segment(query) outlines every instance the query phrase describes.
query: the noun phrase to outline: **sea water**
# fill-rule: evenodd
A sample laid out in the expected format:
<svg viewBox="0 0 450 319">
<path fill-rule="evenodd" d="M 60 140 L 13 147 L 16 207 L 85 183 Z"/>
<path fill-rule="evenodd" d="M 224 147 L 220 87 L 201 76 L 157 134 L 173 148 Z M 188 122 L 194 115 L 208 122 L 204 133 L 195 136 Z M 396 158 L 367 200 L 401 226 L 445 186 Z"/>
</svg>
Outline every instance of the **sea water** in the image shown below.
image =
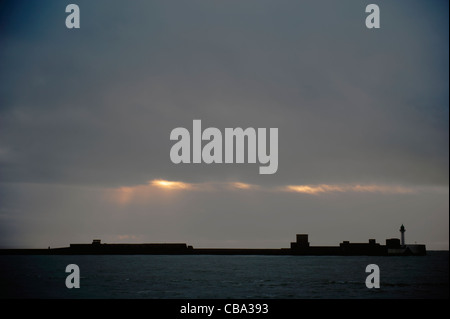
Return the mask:
<svg viewBox="0 0 450 319">
<path fill-rule="evenodd" d="M 0 298 L 69 298 L 186 299 L 227 299 L 255 299 L 266 298 L 270 299 L 355 298 L 449 298 L 449 252 L 431 252 L 424 256 L 398 257 L 345 256 L 266 256 L 166 255 L 127 255 L 19 256 L 0 256 Z M 80 270 L 80 288 L 67 289 L 65 282 L 70 274 L 65 272 L 68 264 L 77 264 Z M 365 282 L 370 273 L 365 273 L 368 264 L 377 264 L 380 270 L 380 288 L 367 288 Z"/>
</svg>

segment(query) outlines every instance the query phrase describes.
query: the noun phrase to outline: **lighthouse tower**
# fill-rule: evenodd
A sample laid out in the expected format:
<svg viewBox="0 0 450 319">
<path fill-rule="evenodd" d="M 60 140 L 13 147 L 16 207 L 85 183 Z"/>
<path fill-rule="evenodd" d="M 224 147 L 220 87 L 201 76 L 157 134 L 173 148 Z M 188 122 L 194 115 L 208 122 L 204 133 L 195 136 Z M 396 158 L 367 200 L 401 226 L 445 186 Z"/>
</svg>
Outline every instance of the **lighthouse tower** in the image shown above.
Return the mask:
<svg viewBox="0 0 450 319">
<path fill-rule="evenodd" d="M 402 224 L 400 228 L 401 236 L 401 246 L 405 246 L 405 236 L 404 238 L 405 228 L 403 224 Z"/>
</svg>

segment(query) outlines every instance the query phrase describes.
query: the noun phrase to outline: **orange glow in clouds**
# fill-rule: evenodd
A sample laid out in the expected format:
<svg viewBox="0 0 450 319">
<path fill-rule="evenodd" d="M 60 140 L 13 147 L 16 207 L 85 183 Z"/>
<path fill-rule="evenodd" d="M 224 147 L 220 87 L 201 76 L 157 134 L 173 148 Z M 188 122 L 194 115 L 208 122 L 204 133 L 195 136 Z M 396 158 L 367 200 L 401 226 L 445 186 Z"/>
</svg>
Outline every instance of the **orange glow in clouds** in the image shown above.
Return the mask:
<svg viewBox="0 0 450 319">
<path fill-rule="evenodd" d="M 233 188 L 242 189 L 249 189 L 254 188 L 253 185 L 248 184 L 239 182 L 233 182 L 235 183 L 231 183 L 231 185 Z"/>
<path fill-rule="evenodd" d="M 158 190 L 165 190 L 169 191 L 182 190 L 189 190 L 194 188 L 193 184 L 189 184 L 177 181 L 171 181 L 163 180 L 159 179 L 150 181 L 146 184 L 141 185 L 129 186 L 112 189 L 107 194 L 116 202 L 123 204 L 127 204 L 131 202 L 139 202 L 146 201 L 155 196 L 158 196 Z"/>
<path fill-rule="evenodd" d="M 321 184 L 319 185 L 289 185 L 285 187 L 285 190 L 291 192 L 303 193 L 305 194 L 316 195 L 324 193 L 343 192 L 356 192 L 373 193 L 396 194 L 405 194 L 414 193 L 414 189 L 399 186 L 379 185 L 333 185 Z"/>
<path fill-rule="evenodd" d="M 308 194 L 316 195 L 320 193 L 333 192 L 341 192 L 345 189 L 339 186 L 331 185 L 289 185 L 285 187 L 287 191 L 289 191 Z"/>
<path fill-rule="evenodd" d="M 181 189 L 188 189 L 192 188 L 192 185 L 185 183 L 177 181 L 158 180 L 154 180 L 149 183 L 153 186 L 159 187 L 160 188 L 172 190 Z"/>
<path fill-rule="evenodd" d="M 111 189 L 107 193 L 110 199 L 121 204 L 126 204 L 136 202 L 148 202 L 162 199 L 161 195 L 166 194 L 162 197 L 171 196 L 179 191 L 212 192 L 217 192 L 229 190 L 246 191 L 258 191 L 263 192 L 267 191 L 284 192 L 288 192 L 312 195 L 318 195 L 334 193 L 368 193 L 391 194 L 409 194 L 416 193 L 419 189 L 403 186 L 383 185 L 371 184 L 367 185 L 355 184 L 354 185 L 344 184 L 289 185 L 278 187 L 263 187 L 259 185 L 243 183 L 244 182 L 221 182 L 187 183 L 179 181 L 171 181 L 160 179 L 155 179 L 144 184 L 132 186 L 127 186 Z"/>
</svg>

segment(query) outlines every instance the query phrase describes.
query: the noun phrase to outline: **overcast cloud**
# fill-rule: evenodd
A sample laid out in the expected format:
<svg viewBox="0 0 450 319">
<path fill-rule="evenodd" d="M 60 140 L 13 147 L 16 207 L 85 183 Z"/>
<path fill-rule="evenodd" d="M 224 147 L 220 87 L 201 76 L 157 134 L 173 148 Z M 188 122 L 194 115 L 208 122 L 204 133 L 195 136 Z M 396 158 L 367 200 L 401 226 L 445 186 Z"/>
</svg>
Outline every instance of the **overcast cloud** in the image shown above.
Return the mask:
<svg viewBox="0 0 450 319">
<path fill-rule="evenodd" d="M 365 3 L 352 1 L 76 1 L 81 10 L 81 30 L 67 30 L 64 23 L 66 1 L 3 1 L 0 7 L 0 240 L 3 246 L 65 246 L 72 242 L 88 242 L 95 236 L 110 242 L 184 241 L 195 246 L 274 247 L 288 246 L 297 233 L 309 233 L 311 244 L 336 244 L 343 240 L 360 241 L 397 237 L 400 224 L 406 224 L 407 239 L 427 244 L 429 248 L 448 249 L 449 116 L 448 1 L 377 1 L 381 9 L 381 30 L 368 30 L 365 26 Z M 178 126 L 192 130 L 192 120 L 201 118 L 203 127 L 279 128 L 279 161 L 276 175 L 258 175 L 259 164 L 173 164 L 170 160 L 170 131 Z M 154 180 L 177 181 L 191 186 L 180 189 L 160 189 Z"/>
</svg>

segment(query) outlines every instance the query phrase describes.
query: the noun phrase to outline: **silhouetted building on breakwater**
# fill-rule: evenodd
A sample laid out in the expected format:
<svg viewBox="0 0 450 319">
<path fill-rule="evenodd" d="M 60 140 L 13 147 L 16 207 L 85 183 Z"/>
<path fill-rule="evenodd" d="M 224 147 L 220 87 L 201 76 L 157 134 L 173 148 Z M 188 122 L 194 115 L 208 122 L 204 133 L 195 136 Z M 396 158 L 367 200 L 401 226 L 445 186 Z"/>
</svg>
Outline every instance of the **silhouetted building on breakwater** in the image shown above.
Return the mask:
<svg viewBox="0 0 450 319">
<path fill-rule="evenodd" d="M 367 243 L 351 243 L 348 241 L 344 241 L 338 246 L 310 246 L 308 240 L 308 234 L 297 234 L 297 241 L 291 243 L 291 254 L 294 255 L 362 255 L 377 256 L 400 255 L 426 255 L 426 249 L 425 245 L 400 245 L 400 240 L 395 238 L 386 240 L 386 245 L 381 245 L 380 243 L 376 243 L 376 239 L 369 239 Z"/>
<path fill-rule="evenodd" d="M 194 248 L 184 243 L 153 243 L 131 244 L 102 244 L 100 239 L 94 239 L 91 244 L 70 244 L 70 247 L 47 249 L 6 249 L 0 250 L 0 254 L 34 254 L 57 255 L 136 255 L 140 254 L 165 255 L 306 255 L 311 255 L 324 256 L 328 255 L 345 256 L 356 256 L 360 255 L 379 256 L 426 255 L 426 245 L 409 245 L 403 244 L 396 238 L 386 239 L 386 244 L 382 245 L 374 239 L 369 239 L 368 243 L 351 243 L 347 241 L 342 242 L 339 246 L 310 246 L 307 234 L 296 234 L 296 242 L 291 243 L 290 248 L 272 249 L 250 249 L 220 248 Z M 403 224 L 401 229 L 404 232 Z"/>
</svg>

